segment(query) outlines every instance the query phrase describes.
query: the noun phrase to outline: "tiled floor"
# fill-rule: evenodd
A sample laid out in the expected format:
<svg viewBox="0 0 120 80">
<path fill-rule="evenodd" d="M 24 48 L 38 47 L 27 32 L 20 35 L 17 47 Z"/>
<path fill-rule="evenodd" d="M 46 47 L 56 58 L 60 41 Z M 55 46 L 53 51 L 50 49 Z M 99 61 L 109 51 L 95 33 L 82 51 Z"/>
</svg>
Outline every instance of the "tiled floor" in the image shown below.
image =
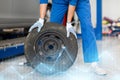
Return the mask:
<svg viewBox="0 0 120 80">
<path fill-rule="evenodd" d="M 82 56 L 81 41 L 82 40 L 78 40 L 79 44 L 79 53 L 75 63 L 74 64 L 70 69 L 65 72 L 64 73 L 50 76 L 45 76 L 41 75 L 33 70 L 33 69 L 27 66 L 23 66 L 17 65 L 21 62 L 23 62 L 25 61 L 25 57 L 23 56 L 21 56 L 14 58 L 1 62 L 0 63 L 0 80 L 120 80 L 120 39 L 119 39 L 115 37 L 104 37 L 102 41 L 97 41 L 99 53 L 100 59 L 99 63 L 100 65 L 101 66 L 107 70 L 108 74 L 107 76 L 101 76 L 97 75 L 90 70 L 89 64 L 84 64 Z"/>
</svg>

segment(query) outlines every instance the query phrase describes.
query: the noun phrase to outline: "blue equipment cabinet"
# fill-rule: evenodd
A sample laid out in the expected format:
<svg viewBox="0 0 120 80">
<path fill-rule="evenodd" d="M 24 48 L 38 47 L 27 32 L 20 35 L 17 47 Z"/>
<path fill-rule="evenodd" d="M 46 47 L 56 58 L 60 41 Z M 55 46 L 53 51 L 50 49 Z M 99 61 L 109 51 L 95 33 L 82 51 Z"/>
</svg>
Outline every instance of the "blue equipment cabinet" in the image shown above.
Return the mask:
<svg viewBox="0 0 120 80">
<path fill-rule="evenodd" d="M 21 55 L 24 54 L 24 43 L 25 37 L 21 37 L 23 38 L 9 39 L 11 40 L 0 41 L 0 45 L 1 43 L 0 48 L 0 60 L 12 57 L 17 55 Z"/>
<path fill-rule="evenodd" d="M 19 45 L 8 47 L 1 49 L 0 50 L 0 59 L 3 59 L 8 58 L 14 56 L 19 55 L 24 53 L 24 46 L 25 45 L 21 44 Z"/>
</svg>

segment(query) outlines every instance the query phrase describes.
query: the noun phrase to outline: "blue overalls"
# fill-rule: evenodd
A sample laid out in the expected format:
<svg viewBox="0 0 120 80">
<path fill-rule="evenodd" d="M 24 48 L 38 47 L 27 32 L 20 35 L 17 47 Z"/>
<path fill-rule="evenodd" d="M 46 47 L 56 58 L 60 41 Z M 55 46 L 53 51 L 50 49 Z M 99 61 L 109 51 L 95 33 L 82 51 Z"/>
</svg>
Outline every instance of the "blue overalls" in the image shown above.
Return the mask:
<svg viewBox="0 0 120 80">
<path fill-rule="evenodd" d="M 98 61 L 98 52 L 96 42 L 96 38 L 95 36 L 93 27 L 91 21 L 91 12 L 89 0 L 52 0 L 52 6 L 50 22 L 54 22 L 62 24 L 62 23 L 64 16 L 66 13 L 68 9 L 68 8 L 69 3 L 71 5 L 76 6 L 76 12 L 80 21 L 81 25 L 82 39 L 83 54 L 84 56 L 84 62 L 89 62 L 87 63 L 96 62 Z M 47 3 L 48 3 L 48 0 L 40 0 L 40 4 Z"/>
</svg>

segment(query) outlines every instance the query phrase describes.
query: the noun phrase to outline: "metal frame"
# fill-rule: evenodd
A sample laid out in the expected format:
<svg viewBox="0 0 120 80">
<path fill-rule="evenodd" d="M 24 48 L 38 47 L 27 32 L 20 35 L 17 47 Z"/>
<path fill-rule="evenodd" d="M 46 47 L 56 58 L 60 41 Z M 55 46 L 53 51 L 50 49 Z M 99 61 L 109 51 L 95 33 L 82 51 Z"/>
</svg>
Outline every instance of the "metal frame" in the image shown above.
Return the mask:
<svg viewBox="0 0 120 80">
<path fill-rule="evenodd" d="M 102 40 L 102 0 L 97 0 L 97 9 L 96 7 L 97 11 L 96 9 L 97 16 L 96 19 L 97 17 L 96 21 L 97 20 L 96 28 L 95 29 L 96 39 L 98 40 Z"/>
</svg>

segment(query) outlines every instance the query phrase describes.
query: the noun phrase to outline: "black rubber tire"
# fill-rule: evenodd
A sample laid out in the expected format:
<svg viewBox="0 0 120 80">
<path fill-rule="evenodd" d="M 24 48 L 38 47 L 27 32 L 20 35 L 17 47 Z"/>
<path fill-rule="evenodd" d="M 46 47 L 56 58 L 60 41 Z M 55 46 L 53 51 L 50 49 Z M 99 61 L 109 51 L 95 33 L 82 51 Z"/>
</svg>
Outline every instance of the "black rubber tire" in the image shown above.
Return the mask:
<svg viewBox="0 0 120 80">
<path fill-rule="evenodd" d="M 66 37 L 66 30 L 64 26 L 60 24 L 53 23 L 47 22 L 38 34 L 37 29 L 32 30 L 28 35 L 25 42 L 25 56 L 27 60 L 33 68 L 42 74 L 47 74 L 47 75 L 56 73 L 65 71 L 72 66 L 77 56 L 78 50 L 77 40 L 73 34 L 72 35 L 71 33 L 69 38 Z"/>
</svg>

